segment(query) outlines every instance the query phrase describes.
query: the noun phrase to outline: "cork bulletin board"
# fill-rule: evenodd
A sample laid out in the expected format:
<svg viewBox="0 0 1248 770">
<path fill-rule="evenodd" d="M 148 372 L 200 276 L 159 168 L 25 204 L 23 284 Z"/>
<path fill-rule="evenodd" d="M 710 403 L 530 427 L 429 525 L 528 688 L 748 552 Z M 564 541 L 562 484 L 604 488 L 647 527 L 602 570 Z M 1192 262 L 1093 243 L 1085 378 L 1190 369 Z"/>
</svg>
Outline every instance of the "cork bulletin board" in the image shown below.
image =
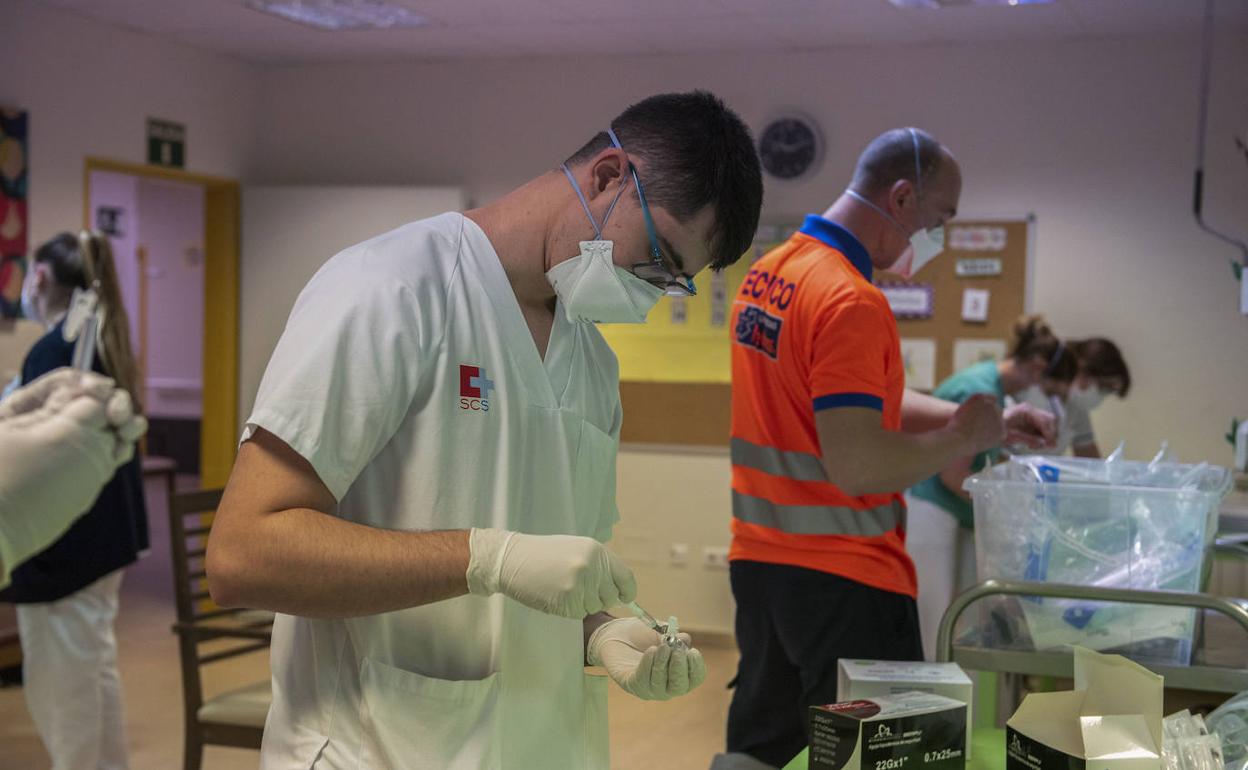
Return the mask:
<svg viewBox="0 0 1248 770">
<path fill-rule="evenodd" d="M 887 272 L 876 272 L 875 281 L 889 295 L 898 295 L 898 327 L 907 364 L 907 385 L 927 391 L 954 372 L 956 363 L 964 365 L 1001 353 L 1008 342 L 1013 322 L 1026 311 L 1034 217 L 1007 219 L 961 219 L 947 226 L 945 251 L 906 282 Z M 715 329 L 703 344 L 724 346 L 711 357 L 713 364 L 679 355 L 669 356 L 662 367 L 643 371 L 624 364 L 629 353 L 654 359 L 656 346 L 667 345 L 674 328 L 666 324 L 631 328 L 629 338 L 606 336 L 621 355 L 621 396 L 625 415 L 621 440 L 627 443 L 696 446 L 727 446 L 729 437 L 731 384 L 722 371 L 730 342 L 727 326 Z M 789 236 L 797 224 L 773 226 L 758 237 L 754 251 L 740 262 L 736 271 Z M 730 304 L 741 280 L 734 274 L 727 283 L 725 300 Z M 655 312 L 664 313 L 664 322 L 671 310 L 661 303 Z M 683 370 L 681 360 L 690 360 L 688 372 Z M 708 328 L 697 332 L 708 336 Z"/>
</svg>

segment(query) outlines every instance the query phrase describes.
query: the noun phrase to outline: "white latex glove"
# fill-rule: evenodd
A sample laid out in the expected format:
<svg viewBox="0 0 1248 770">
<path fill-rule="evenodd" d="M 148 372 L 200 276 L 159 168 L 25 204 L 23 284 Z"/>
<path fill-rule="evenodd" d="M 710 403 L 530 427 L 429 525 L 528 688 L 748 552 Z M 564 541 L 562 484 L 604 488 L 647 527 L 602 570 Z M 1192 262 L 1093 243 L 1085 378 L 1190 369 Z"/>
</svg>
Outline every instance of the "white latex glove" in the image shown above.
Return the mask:
<svg viewBox="0 0 1248 770">
<path fill-rule="evenodd" d="M 147 430 L 147 422 L 143 416 L 134 414 L 132 399 L 126 391 L 116 389 L 113 380 L 93 372 L 82 372 L 68 368 L 59 368 L 43 375 L 25 386 L 18 389 L 0 403 L 0 421 L 46 409 L 57 413 L 78 396 L 90 396 L 105 404 L 107 424 L 116 435 L 115 460 L 118 467 L 133 458 L 134 444 Z"/>
<path fill-rule="evenodd" d="M 605 667 L 611 677 L 625 691 L 643 700 L 664 700 L 686 694 L 700 685 L 706 678 L 706 666 L 701 654 L 696 648 L 673 648 L 664 643 L 660 635 L 637 618 L 618 618 L 599 626 L 589 638 L 586 661 L 592 665 Z M 679 633 L 677 637 L 690 644 L 689 634 Z"/>
<path fill-rule="evenodd" d="M 44 407 L 55 393 L 58 401 L 65 402 L 78 395 L 90 395 L 105 403 L 116 390 L 113 380 L 92 372 L 81 372 L 67 367 L 63 367 L 44 374 L 30 383 L 17 389 L 7 398 L 0 402 L 0 420 L 31 412 Z"/>
<path fill-rule="evenodd" d="M 133 452 L 132 442 L 122 442 L 109 424 L 106 404 L 92 395 L 78 395 L 62 405 L 54 390 L 40 409 L 0 419 L 0 584 L 8 583 L 8 573 L 16 566 L 53 543 L 77 517 L 88 510 L 104 485 L 113 477 L 121 456 Z"/>
<path fill-rule="evenodd" d="M 599 542 L 587 537 L 564 535 L 531 535 L 494 529 L 471 529 L 470 534 L 470 561 L 466 575 L 470 594 L 485 596 L 501 593 L 529 607 L 549 614 L 578 619 L 633 600 L 636 595 L 635 579 L 627 566 Z"/>
<path fill-rule="evenodd" d="M 1008 432 L 1008 442 L 1012 445 L 1018 444 L 1034 449 L 1038 449 L 1055 446 L 1058 428 L 1056 416 L 1025 402 L 1006 409 L 1004 413 L 1004 419 Z"/>
</svg>

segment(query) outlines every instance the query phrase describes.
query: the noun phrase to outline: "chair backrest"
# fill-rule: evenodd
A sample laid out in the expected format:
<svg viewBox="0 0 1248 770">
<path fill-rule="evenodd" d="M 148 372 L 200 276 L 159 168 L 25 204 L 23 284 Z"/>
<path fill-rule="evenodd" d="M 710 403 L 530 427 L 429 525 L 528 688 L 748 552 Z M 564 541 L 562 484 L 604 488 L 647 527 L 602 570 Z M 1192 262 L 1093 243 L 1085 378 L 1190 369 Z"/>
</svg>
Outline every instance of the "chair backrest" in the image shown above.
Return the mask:
<svg viewBox="0 0 1248 770">
<path fill-rule="evenodd" d="M 189 623 L 203 619 L 206 613 L 213 612 L 207 587 L 205 565 L 206 546 L 213 518 L 223 495 L 223 488 L 171 494 L 169 509 L 170 520 L 171 552 L 175 583 L 175 594 L 178 622 Z"/>
<path fill-rule="evenodd" d="M 214 604 L 208 591 L 205 566 L 206 548 L 213 518 L 222 498 L 224 489 L 214 489 L 172 494 L 169 504 L 171 552 L 174 576 L 177 620 L 173 630 L 178 634 L 184 689 L 188 718 L 197 712 L 203 701 L 199 666 L 268 648 L 273 614 L 242 608 L 221 609 Z M 210 640 L 229 640 L 234 646 L 214 646 L 212 653 L 200 654 L 199 644 Z"/>
</svg>

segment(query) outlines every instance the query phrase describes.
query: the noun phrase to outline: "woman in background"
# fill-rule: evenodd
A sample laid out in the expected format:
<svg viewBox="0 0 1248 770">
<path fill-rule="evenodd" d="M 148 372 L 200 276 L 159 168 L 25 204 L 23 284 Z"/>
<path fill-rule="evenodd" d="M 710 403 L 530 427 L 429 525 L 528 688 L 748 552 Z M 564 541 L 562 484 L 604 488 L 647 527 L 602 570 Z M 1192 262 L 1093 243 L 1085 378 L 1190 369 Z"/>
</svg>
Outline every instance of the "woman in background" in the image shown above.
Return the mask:
<svg viewBox="0 0 1248 770">
<path fill-rule="evenodd" d="M 913 559 L 917 573 L 919 618 L 925 656 L 934 660 L 936 635 L 941 617 L 957 593 L 975 583 L 974 520 L 969 495 L 961 488 L 965 478 L 998 459 L 998 449 L 961 459 L 907 492 L 907 549 Z M 1054 333 L 1042 316 L 1021 317 L 1015 324 L 1009 357 L 1001 361 L 982 361 L 952 375 L 935 389 L 933 396 L 960 404 L 979 394 L 988 394 L 1004 409 L 1007 398 L 1035 386 L 1048 398 L 1064 399 L 1078 371 L 1076 356 Z"/>
<path fill-rule="evenodd" d="M 149 544 L 139 460 L 136 456 L 120 466 L 89 508 L 53 545 L 12 570 L 12 584 L 0 596 L 0 600 L 16 602 L 23 657 L 24 690 L 29 711 L 56 770 L 120 770 L 128 767 L 114 625 L 123 571 Z M 27 355 L 20 374 L 24 384 L 72 362 L 74 343 L 64 338 L 65 317 L 75 289 L 95 289 L 102 318 L 92 369 L 115 380 L 117 389 L 128 392 L 136 412 L 141 412 L 139 376 L 129 339 L 129 324 L 109 243 L 103 234 L 84 231 L 79 234 L 61 233 L 38 248 L 23 288 L 23 311 L 49 329 Z"/>
<path fill-rule="evenodd" d="M 1110 339 L 1094 337 L 1081 340 L 1071 340 L 1066 344 L 1078 361 L 1078 373 L 1071 385 L 1063 409 L 1058 412 L 1058 441 L 1054 448 L 1037 451 L 1046 454 L 1064 454 L 1070 450 L 1075 457 L 1100 458 L 1102 454 L 1093 429 L 1090 413 L 1112 394 L 1123 400 L 1131 388 L 1131 376 L 1120 349 Z M 1021 392 L 1016 399 L 1019 403 L 1026 402 L 1046 411 L 1053 411 L 1049 405 L 1049 397 L 1041 386 L 1032 386 Z"/>
</svg>

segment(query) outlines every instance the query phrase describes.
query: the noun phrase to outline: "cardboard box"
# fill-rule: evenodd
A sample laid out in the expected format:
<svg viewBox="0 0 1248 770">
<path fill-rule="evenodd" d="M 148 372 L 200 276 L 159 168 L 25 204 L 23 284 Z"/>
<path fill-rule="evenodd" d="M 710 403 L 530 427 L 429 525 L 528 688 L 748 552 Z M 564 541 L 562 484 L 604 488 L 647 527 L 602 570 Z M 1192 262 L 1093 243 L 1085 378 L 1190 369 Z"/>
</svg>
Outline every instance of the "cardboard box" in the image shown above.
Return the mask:
<svg viewBox="0 0 1248 770">
<path fill-rule="evenodd" d="M 1163 678 L 1121 656 L 1100 654 L 1083 648 L 1075 648 L 1075 691 L 1029 694 L 1007 724 L 1007 770 L 1159 770 L 1161 765 L 1163 694 Z"/>
<path fill-rule="evenodd" d="M 910 692 L 808 708 L 808 726 L 810 735 L 809 770 L 964 770 L 967 732 L 967 706 L 960 701 L 932 693 Z"/>
<path fill-rule="evenodd" d="M 841 659 L 838 664 L 838 680 L 837 699 L 847 701 L 913 691 L 929 692 L 958 700 L 967 705 L 967 725 L 973 725 L 973 683 L 959 665 L 951 662 L 941 663 Z M 968 743 L 968 758 L 970 758 L 970 747 Z"/>
</svg>

